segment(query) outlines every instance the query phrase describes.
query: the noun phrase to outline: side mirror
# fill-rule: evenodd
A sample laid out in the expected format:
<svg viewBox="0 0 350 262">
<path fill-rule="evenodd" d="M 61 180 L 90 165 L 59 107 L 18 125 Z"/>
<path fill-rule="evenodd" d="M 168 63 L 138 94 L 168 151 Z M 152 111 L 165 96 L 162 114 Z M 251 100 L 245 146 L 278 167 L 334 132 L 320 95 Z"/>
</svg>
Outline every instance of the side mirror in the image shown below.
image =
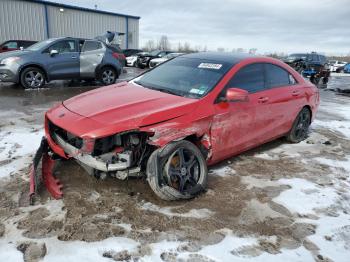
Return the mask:
<svg viewBox="0 0 350 262">
<path fill-rule="evenodd" d="M 51 50 L 50 52 L 50 56 L 54 56 L 59 54 L 60 53 L 56 50 Z"/>
<path fill-rule="evenodd" d="M 237 88 L 228 88 L 226 92 L 226 97 L 225 97 L 227 102 L 247 102 L 248 100 L 248 98 L 249 92 L 245 90 Z"/>
<path fill-rule="evenodd" d="M 24 47 L 22 46 L 21 45 L 20 50 L 24 50 Z"/>
</svg>

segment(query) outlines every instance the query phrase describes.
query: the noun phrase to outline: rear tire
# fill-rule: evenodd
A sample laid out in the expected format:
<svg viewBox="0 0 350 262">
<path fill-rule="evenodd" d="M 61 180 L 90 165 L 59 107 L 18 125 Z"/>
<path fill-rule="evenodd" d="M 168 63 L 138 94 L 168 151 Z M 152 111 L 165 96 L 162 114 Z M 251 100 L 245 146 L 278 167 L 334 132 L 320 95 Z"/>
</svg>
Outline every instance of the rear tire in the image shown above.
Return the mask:
<svg viewBox="0 0 350 262">
<path fill-rule="evenodd" d="M 45 85 L 45 81 L 46 81 L 44 72 L 40 69 L 36 67 L 28 67 L 23 70 L 20 75 L 20 82 L 21 86 L 25 89 L 32 89 L 41 88 Z"/>
<path fill-rule="evenodd" d="M 158 197 L 164 200 L 169 201 L 193 198 L 201 192 L 204 191 L 207 185 L 207 178 L 208 174 L 206 162 L 202 153 L 194 144 L 185 140 L 173 142 L 160 149 L 158 149 L 152 153 L 147 163 L 147 180 L 151 188 Z"/>
<path fill-rule="evenodd" d="M 107 66 L 108 67 L 103 67 L 100 72 L 98 79 L 103 85 L 111 85 L 115 83 L 118 77 L 116 70 L 114 68 Z"/>
<path fill-rule="evenodd" d="M 287 136 L 287 140 L 292 143 L 298 143 L 304 140 L 307 136 L 309 127 L 311 123 L 311 113 L 309 109 L 305 107 L 299 112 L 293 124 L 292 128 Z"/>
</svg>

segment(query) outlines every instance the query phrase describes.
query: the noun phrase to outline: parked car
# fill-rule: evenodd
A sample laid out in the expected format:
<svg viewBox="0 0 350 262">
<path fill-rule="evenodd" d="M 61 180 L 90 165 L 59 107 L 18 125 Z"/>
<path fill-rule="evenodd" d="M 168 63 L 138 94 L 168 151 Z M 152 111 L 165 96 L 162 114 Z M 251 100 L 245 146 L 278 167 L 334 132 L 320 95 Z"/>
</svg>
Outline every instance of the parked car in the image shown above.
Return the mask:
<svg viewBox="0 0 350 262">
<path fill-rule="evenodd" d="M 167 51 L 155 50 L 153 51 L 147 54 L 147 52 L 139 54 L 137 60 L 137 66 L 140 68 L 144 68 L 149 67 L 149 61 L 155 58 L 159 58 L 163 57 L 168 54 L 170 53 L 174 53 L 171 51 Z"/>
<path fill-rule="evenodd" d="M 134 56 L 138 54 L 139 53 L 143 52 L 142 50 L 138 49 L 124 49 L 123 52 L 125 56 L 125 57 Z"/>
<path fill-rule="evenodd" d="M 330 73 L 329 64 L 326 57 L 323 55 L 318 54 L 315 52 L 310 53 L 300 54 L 292 54 L 285 59 L 283 61 L 300 73 L 305 77 L 309 77 L 311 82 L 317 85 L 322 78 L 323 84 L 327 84 L 329 79 Z"/>
<path fill-rule="evenodd" d="M 152 68 L 171 59 L 184 54 L 185 53 L 170 53 L 160 58 L 156 58 L 152 59 L 149 63 L 149 67 Z"/>
<path fill-rule="evenodd" d="M 341 67 L 343 67 L 348 63 L 343 61 L 339 61 L 335 60 L 337 61 L 333 61 L 331 62 L 330 60 L 330 71 L 333 72 L 337 72 L 337 69 Z"/>
<path fill-rule="evenodd" d="M 348 63 L 344 66 L 343 71 L 345 73 L 350 73 L 350 63 Z"/>
<path fill-rule="evenodd" d="M 346 63 L 346 64 L 337 68 L 336 71 L 338 73 L 350 73 L 349 69 L 350 65 L 350 63 Z"/>
<path fill-rule="evenodd" d="M 142 55 L 142 51 L 141 53 L 138 53 L 135 55 L 130 56 L 126 57 L 126 64 L 127 66 L 136 67 L 137 65 L 137 60 L 139 55 Z"/>
<path fill-rule="evenodd" d="M 12 51 L 23 49 L 24 49 L 36 43 L 36 41 L 22 40 L 10 40 L 5 42 L 0 45 L 0 53 Z"/>
<path fill-rule="evenodd" d="M 0 54 L 0 81 L 19 83 L 25 88 L 39 88 L 43 87 L 45 83 L 52 80 L 75 79 L 96 79 L 106 85 L 114 83 L 122 71 L 122 66 L 119 60 L 120 54 L 102 42 L 97 40 L 82 39 L 65 37 L 63 38 L 52 38 L 35 44 L 24 50 L 8 52 L 4 54 Z"/>
<path fill-rule="evenodd" d="M 156 195 L 165 200 L 187 199 L 195 196 L 206 188 L 208 175 L 207 165 L 211 165 L 267 142 L 285 136 L 290 142 L 297 143 L 306 138 L 310 124 L 315 117 L 320 101 L 318 89 L 289 66 L 276 59 L 242 54 L 207 52 L 189 54 L 177 57 L 159 66 L 128 82 L 123 82 L 101 89 L 96 89 L 69 99 L 49 110 L 45 117 L 45 137 L 36 159 L 40 159 L 40 152 L 44 152 L 43 159 L 46 172 L 42 175 L 49 177 L 52 173 L 47 166 L 53 166 L 53 161 L 46 152 L 53 152 L 56 160 L 59 156 L 63 159 L 73 158 L 83 165 L 89 174 L 102 178 L 108 176 L 120 179 L 146 174 L 148 183 Z M 38 175 L 34 164 L 30 180 L 33 188 Z M 56 192 L 57 186 L 56 180 L 52 180 L 54 189 L 49 192 Z"/>
</svg>

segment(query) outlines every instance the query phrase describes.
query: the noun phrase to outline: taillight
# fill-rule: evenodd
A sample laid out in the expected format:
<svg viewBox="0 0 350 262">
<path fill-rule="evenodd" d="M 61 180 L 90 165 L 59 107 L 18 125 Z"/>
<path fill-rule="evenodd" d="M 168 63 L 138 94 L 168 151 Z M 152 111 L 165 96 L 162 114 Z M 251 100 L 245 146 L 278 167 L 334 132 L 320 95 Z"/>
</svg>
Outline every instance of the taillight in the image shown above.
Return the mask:
<svg viewBox="0 0 350 262">
<path fill-rule="evenodd" d="M 116 53 L 111 54 L 114 55 L 112 56 L 119 60 L 125 60 L 125 55 L 124 54 Z"/>
</svg>

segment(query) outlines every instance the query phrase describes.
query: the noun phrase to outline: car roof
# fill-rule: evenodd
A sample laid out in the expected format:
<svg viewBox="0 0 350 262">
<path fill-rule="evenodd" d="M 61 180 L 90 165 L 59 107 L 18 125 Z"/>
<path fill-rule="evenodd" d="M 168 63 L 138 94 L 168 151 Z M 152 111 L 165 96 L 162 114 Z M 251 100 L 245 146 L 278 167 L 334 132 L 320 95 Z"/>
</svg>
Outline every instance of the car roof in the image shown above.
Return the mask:
<svg viewBox="0 0 350 262">
<path fill-rule="evenodd" d="M 212 60 L 220 62 L 228 63 L 233 65 L 238 63 L 243 60 L 249 58 L 256 58 L 257 56 L 245 53 L 239 53 L 219 52 L 197 52 L 199 53 L 194 53 L 183 55 L 180 57 L 183 58 L 201 59 L 206 60 Z"/>
</svg>

